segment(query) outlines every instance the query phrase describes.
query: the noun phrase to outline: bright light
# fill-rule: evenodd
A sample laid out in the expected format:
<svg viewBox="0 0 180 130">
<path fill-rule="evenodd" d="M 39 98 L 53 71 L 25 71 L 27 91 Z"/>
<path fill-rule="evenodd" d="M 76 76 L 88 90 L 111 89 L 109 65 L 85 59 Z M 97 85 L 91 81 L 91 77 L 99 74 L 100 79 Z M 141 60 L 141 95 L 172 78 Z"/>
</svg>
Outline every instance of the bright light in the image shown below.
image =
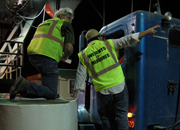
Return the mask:
<svg viewBox="0 0 180 130">
<path fill-rule="evenodd" d="M 172 14 L 170 12 L 166 12 L 165 15 L 165 19 L 169 21 L 172 19 Z"/>
<path fill-rule="evenodd" d="M 127 117 L 130 118 L 134 117 L 135 114 L 131 112 L 128 112 Z"/>
</svg>

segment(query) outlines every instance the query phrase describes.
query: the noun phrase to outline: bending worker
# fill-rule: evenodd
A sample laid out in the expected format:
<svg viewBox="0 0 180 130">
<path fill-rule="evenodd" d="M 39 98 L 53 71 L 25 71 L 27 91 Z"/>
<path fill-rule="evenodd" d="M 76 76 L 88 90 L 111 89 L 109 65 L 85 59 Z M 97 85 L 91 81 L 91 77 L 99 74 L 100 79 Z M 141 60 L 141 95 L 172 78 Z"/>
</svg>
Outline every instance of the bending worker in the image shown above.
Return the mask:
<svg viewBox="0 0 180 130">
<path fill-rule="evenodd" d="M 96 92 L 96 96 L 98 111 L 102 124 L 103 130 L 129 130 L 128 122 L 127 118 L 128 106 L 128 90 L 126 86 L 125 79 L 121 66 L 118 61 L 118 59 L 116 51 L 126 46 L 133 46 L 140 43 L 141 38 L 147 35 L 154 34 L 158 31 L 155 30 L 161 26 L 157 25 L 145 31 L 138 33 L 131 34 L 123 37 L 119 39 L 109 39 L 103 42 L 101 35 L 97 30 L 93 29 L 89 30 L 86 34 L 86 38 L 88 42 L 88 46 L 82 51 L 78 54 L 80 61 L 77 71 L 76 76 L 76 81 L 73 94 L 69 99 L 74 99 L 77 97 L 78 91 L 84 92 L 84 84 L 86 79 L 87 73 L 93 82 Z"/>
<path fill-rule="evenodd" d="M 58 62 L 61 60 L 65 60 L 69 58 L 72 54 L 73 53 L 74 37 L 74 32 L 71 24 L 72 22 L 73 17 L 73 13 L 72 9 L 68 8 L 63 8 L 58 11 L 55 14 L 54 18 L 49 19 L 40 24 L 37 29 L 32 40 L 31 41 L 27 49 L 27 51 L 30 63 L 39 71 L 41 75 L 42 85 L 39 85 L 32 82 L 28 81 L 24 78 L 22 76 L 18 77 L 14 85 L 11 87 L 10 92 L 10 99 L 14 99 L 17 93 L 18 94 L 22 94 L 20 95 L 24 97 L 37 98 L 56 99 L 57 97 L 57 90 L 59 73 L 58 66 Z"/>
</svg>

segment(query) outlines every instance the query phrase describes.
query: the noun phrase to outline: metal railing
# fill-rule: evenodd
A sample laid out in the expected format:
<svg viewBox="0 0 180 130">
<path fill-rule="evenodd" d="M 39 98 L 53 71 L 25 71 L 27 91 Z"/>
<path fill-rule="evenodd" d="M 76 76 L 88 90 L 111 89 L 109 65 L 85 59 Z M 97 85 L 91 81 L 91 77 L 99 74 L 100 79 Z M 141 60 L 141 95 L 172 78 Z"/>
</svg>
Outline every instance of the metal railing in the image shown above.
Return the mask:
<svg viewBox="0 0 180 130">
<path fill-rule="evenodd" d="M 3 41 L 6 43 L 8 43 L 9 51 L 10 52 L 2 52 L 1 50 L 0 55 L 0 63 L 1 61 L 0 65 L 1 69 L 0 75 L 0 79 L 4 78 L 4 75 L 6 79 L 12 79 L 12 73 L 14 72 L 16 73 L 16 77 L 18 77 L 21 73 L 21 69 L 23 66 L 23 42 L 7 41 Z M 11 48 L 11 45 L 14 44 L 13 48 Z"/>
</svg>

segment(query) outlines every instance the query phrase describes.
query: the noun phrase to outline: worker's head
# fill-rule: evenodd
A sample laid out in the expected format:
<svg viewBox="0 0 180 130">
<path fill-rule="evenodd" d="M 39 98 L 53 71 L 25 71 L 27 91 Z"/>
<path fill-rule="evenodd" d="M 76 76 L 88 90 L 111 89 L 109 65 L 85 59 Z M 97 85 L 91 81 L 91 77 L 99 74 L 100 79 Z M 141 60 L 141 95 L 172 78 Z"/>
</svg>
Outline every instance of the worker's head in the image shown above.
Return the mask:
<svg viewBox="0 0 180 130">
<path fill-rule="evenodd" d="M 103 34 L 99 33 L 98 31 L 94 29 L 90 29 L 86 34 L 86 40 L 89 42 L 95 40 L 104 40 L 102 38 Z"/>
<path fill-rule="evenodd" d="M 67 7 L 68 8 L 62 8 L 55 13 L 54 17 L 59 17 L 61 19 L 65 19 L 70 22 L 72 22 L 73 17 L 74 19 L 74 14 L 72 10 L 73 9 L 71 9 Z"/>
</svg>

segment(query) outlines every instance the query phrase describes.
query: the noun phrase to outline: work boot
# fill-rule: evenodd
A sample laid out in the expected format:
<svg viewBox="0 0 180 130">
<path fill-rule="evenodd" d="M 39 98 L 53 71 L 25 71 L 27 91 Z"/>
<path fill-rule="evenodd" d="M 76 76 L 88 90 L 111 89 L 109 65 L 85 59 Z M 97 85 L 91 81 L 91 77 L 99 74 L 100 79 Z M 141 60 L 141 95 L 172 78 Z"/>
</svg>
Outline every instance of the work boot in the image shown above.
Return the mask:
<svg viewBox="0 0 180 130">
<path fill-rule="evenodd" d="M 15 84 L 11 86 L 10 91 L 10 99 L 14 99 L 16 96 L 16 94 L 25 94 L 27 92 L 27 88 L 28 82 L 26 79 L 21 76 L 19 76 L 15 82 Z"/>
</svg>

